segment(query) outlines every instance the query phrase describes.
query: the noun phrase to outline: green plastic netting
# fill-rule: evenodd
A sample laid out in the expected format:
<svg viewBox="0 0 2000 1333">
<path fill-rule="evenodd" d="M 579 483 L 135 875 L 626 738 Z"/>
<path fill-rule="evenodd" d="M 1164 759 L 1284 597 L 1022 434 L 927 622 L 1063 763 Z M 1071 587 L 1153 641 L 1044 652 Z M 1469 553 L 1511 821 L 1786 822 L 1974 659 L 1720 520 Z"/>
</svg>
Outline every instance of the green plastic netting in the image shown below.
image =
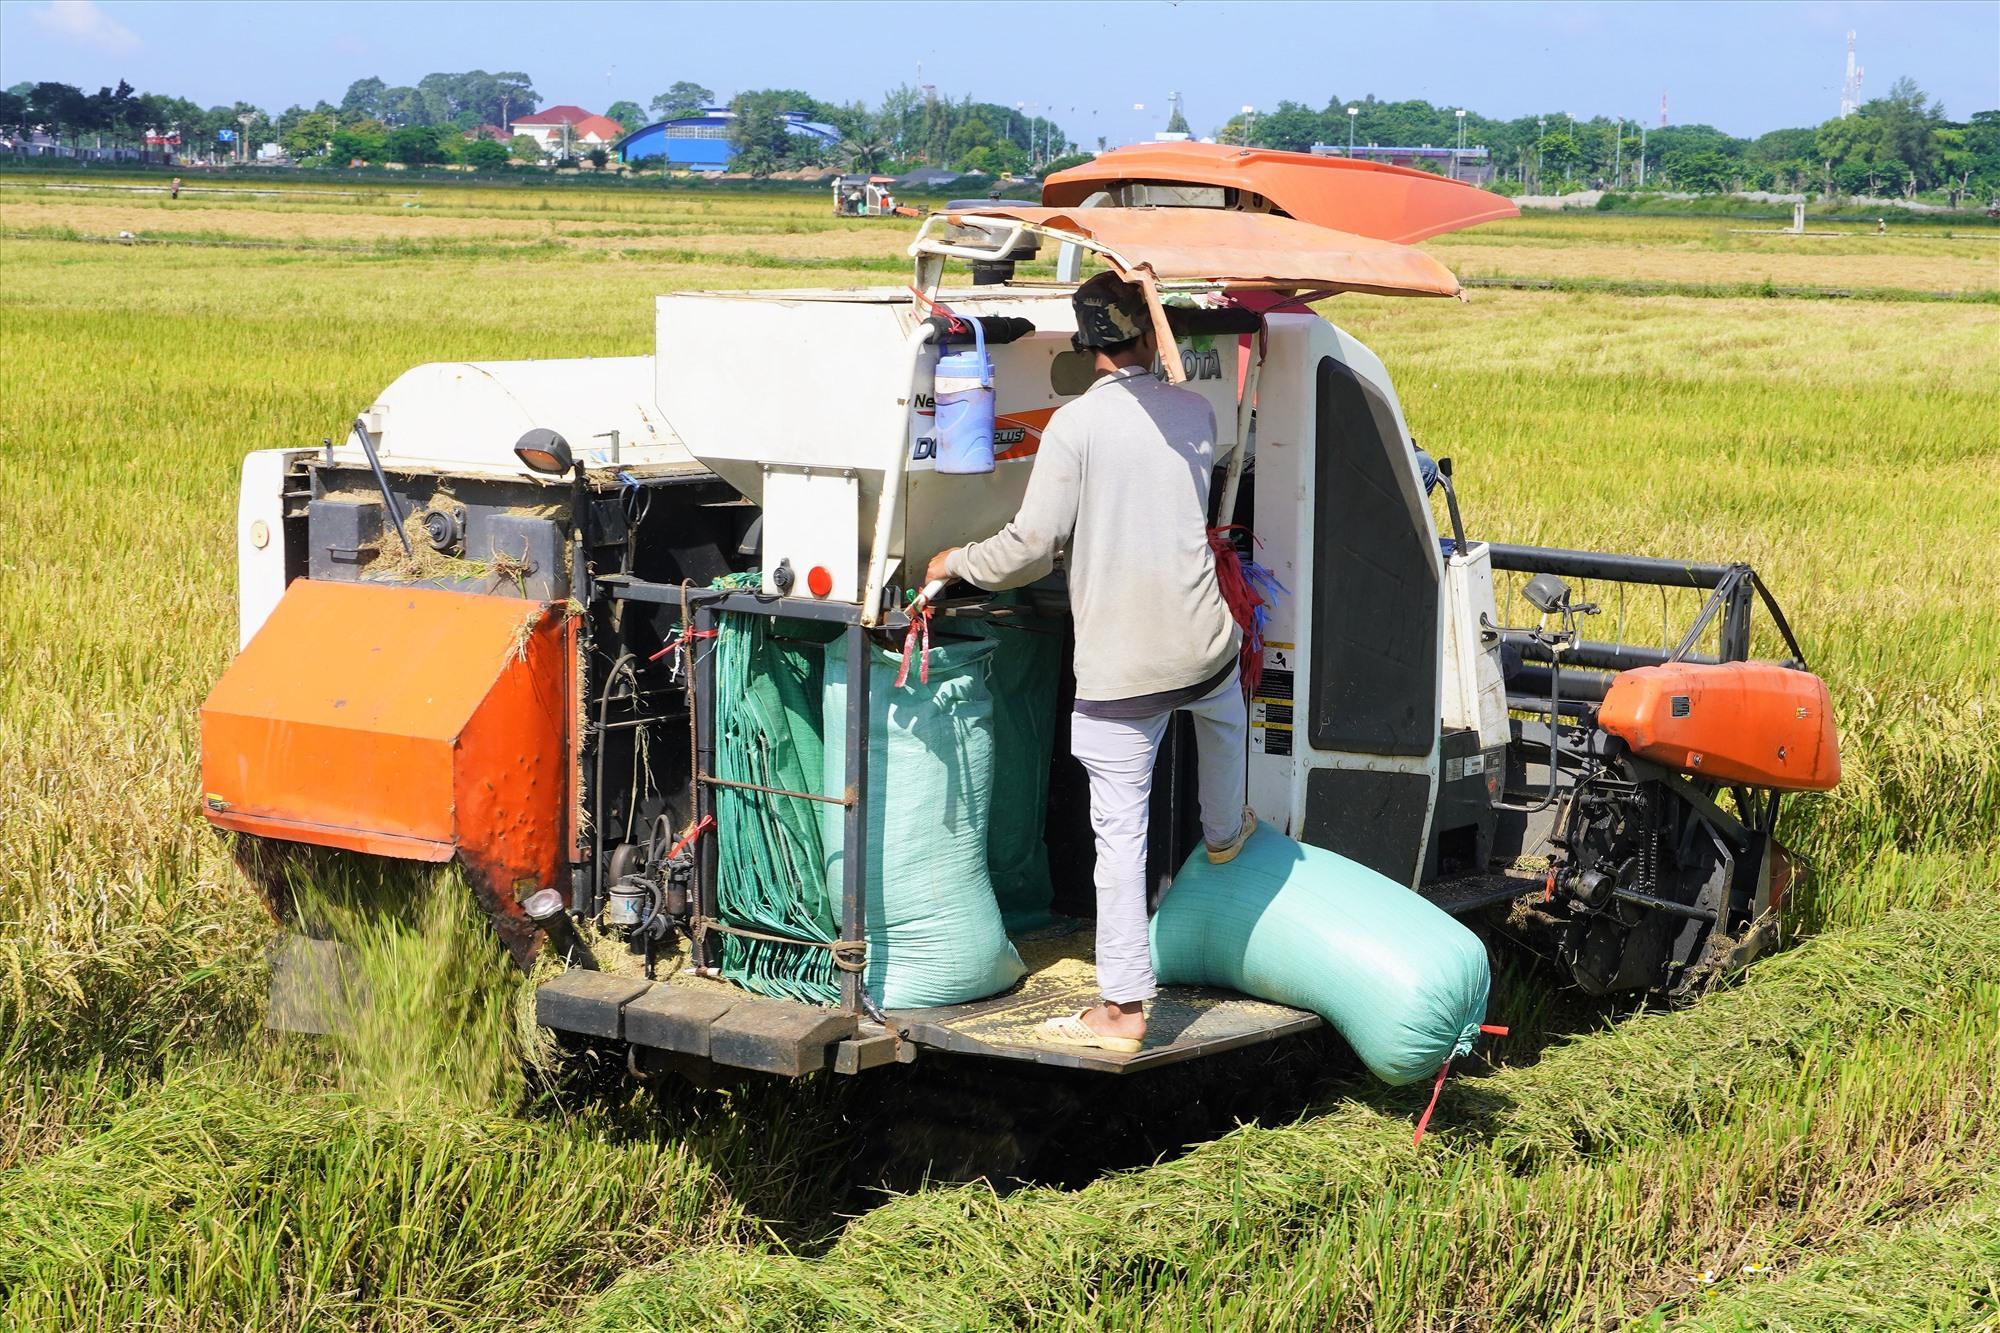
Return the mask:
<svg viewBox="0 0 2000 1333">
<path fill-rule="evenodd" d="M 817 623 L 727 612 L 719 617 L 714 649 L 715 765 L 719 778 L 794 791 L 819 792 L 821 777 L 819 719 L 824 682 L 824 641 L 837 630 Z M 838 902 L 825 896 L 818 802 L 717 786 L 714 799 L 718 842 L 717 915 L 729 925 L 830 943 L 838 937 Z M 723 975 L 755 993 L 828 1005 L 838 1000 L 838 973 L 828 949 L 721 934 Z"/>
<path fill-rule="evenodd" d="M 974 624 L 973 641 L 943 640 L 933 650 L 929 685 L 914 671 L 904 689 L 892 685 L 899 656 L 872 648 L 867 987 L 876 1001 L 896 1008 L 951 1003 L 997 992 L 1020 976 L 1020 962 L 1005 934 L 1048 924 L 1052 890 L 1042 834 L 1061 647 L 1060 626 L 1052 622 Z M 845 660 L 837 626 L 727 612 L 719 616 L 714 650 L 715 766 L 719 778 L 796 791 L 837 793 L 843 779 L 840 720 L 845 696 Z M 715 794 L 718 846 L 717 914 L 726 925 L 830 943 L 838 937 L 841 825 L 838 806 L 719 786 Z M 837 1002 L 840 976 L 827 949 L 720 933 L 722 974 L 752 992 L 824 1005 Z M 717 586 L 756 586 L 756 575 L 735 575 Z"/>
</svg>

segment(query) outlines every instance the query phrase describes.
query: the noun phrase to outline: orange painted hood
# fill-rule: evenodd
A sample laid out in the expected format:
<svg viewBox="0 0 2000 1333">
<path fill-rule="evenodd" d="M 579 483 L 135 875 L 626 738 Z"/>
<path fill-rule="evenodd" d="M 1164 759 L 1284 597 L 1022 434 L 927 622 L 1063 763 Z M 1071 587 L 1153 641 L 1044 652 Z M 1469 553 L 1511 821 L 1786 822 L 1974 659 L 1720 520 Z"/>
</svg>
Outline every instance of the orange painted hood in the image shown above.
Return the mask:
<svg viewBox="0 0 2000 1333">
<path fill-rule="evenodd" d="M 531 956 L 539 935 L 521 915 L 520 900 L 539 888 L 567 886 L 569 635 L 559 610 L 539 602 L 396 585 L 299 579 L 291 583 L 271 615 L 213 688 L 201 711 L 203 812 L 212 823 L 237 832 L 386 856 L 436 862 L 458 856 L 501 936 L 523 961 Z"/>
<path fill-rule="evenodd" d="M 1086 163 L 1047 177 L 1041 197 L 1045 207 L 1075 207 L 1094 193 L 1123 183 L 1144 181 L 1218 186 L 1262 196 L 1272 207 L 1294 219 L 1359 236 L 1405 244 L 1491 221 L 1519 216 L 1517 206 L 1501 196 L 1427 172 L 1370 161 L 1226 145 L 1182 142 L 1134 145 L 1111 150 Z"/>
<path fill-rule="evenodd" d="M 1458 296 L 1461 288 L 1454 275 L 1433 257 L 1409 246 L 1350 234 L 1280 216 L 1211 209 L 1039 208 L 993 204 L 945 213 L 951 223 L 967 217 L 1001 217 L 1088 239 L 1104 249 L 1122 274 L 1129 277 L 1144 269 L 1159 281 L 1202 281 L 1281 288 L 1360 292 L 1396 296 Z"/>
</svg>

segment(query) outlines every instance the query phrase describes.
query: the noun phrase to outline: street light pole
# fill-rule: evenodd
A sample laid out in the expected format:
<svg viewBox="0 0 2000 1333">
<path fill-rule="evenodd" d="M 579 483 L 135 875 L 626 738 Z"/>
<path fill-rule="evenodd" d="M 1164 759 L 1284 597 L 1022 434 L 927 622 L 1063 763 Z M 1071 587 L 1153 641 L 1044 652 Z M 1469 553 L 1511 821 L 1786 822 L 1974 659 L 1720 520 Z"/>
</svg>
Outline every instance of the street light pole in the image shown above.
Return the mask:
<svg viewBox="0 0 2000 1333">
<path fill-rule="evenodd" d="M 1454 153 L 1452 177 L 1455 181 L 1460 178 L 1462 171 L 1462 159 L 1465 143 L 1465 109 L 1461 107 L 1456 110 L 1457 134 L 1457 141 Z"/>
<path fill-rule="evenodd" d="M 1645 183 L 1646 151 L 1647 127 L 1643 117 L 1639 122 L 1641 130 L 1641 153 L 1638 170 L 1638 186 L 1642 189 Z"/>
<path fill-rule="evenodd" d="M 1350 119 L 1350 132 L 1348 150 L 1349 159 L 1354 157 L 1356 124 L 1356 118 L 1358 114 L 1358 106 L 1350 105 L 1345 109 Z"/>
<path fill-rule="evenodd" d="M 1622 170 L 1622 115 L 1614 131 L 1614 171 L 1612 179 L 1612 183 L 1615 189 Z"/>
<path fill-rule="evenodd" d="M 1546 136 L 1546 116 L 1538 116 L 1538 133 L 1536 161 L 1536 173 L 1535 188 L 1538 192 L 1542 189 L 1543 171 L 1543 141 Z"/>
</svg>

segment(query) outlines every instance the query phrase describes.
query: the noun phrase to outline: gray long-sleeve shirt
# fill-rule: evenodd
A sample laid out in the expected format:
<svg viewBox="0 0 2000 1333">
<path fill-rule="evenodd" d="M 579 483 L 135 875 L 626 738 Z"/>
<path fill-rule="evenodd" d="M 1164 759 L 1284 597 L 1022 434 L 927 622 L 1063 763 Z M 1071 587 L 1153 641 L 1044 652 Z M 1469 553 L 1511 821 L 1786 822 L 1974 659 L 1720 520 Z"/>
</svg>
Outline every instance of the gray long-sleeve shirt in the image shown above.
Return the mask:
<svg viewBox="0 0 2000 1333">
<path fill-rule="evenodd" d="M 1077 697 L 1086 700 L 1115 700 L 1185 688 L 1213 677 L 1237 653 L 1238 631 L 1220 592 L 1207 535 L 1207 513 L 1216 434 L 1213 410 L 1199 393 L 1165 384 L 1138 367 L 1100 377 L 1082 396 L 1054 412 L 1044 432 L 1021 507 L 1014 520 L 993 537 L 958 549 L 946 561 L 951 575 L 992 591 L 1024 585 L 1050 573 L 1058 546 L 1065 548 L 1076 643 Z"/>
</svg>

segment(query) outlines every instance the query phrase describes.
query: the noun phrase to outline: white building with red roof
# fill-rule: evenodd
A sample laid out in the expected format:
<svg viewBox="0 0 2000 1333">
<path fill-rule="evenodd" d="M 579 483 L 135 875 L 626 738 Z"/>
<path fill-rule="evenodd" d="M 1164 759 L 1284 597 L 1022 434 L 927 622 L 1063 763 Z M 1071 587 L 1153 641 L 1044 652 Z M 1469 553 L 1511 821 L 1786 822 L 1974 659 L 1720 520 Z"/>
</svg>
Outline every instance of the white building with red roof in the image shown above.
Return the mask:
<svg viewBox="0 0 2000 1333">
<path fill-rule="evenodd" d="M 624 127 L 610 118 L 592 113 L 575 105 L 563 104 L 511 119 L 509 128 L 514 136 L 525 135 L 535 138 L 550 155 L 559 155 L 567 148 L 571 154 L 597 146 L 610 147 L 625 136 Z"/>
</svg>

